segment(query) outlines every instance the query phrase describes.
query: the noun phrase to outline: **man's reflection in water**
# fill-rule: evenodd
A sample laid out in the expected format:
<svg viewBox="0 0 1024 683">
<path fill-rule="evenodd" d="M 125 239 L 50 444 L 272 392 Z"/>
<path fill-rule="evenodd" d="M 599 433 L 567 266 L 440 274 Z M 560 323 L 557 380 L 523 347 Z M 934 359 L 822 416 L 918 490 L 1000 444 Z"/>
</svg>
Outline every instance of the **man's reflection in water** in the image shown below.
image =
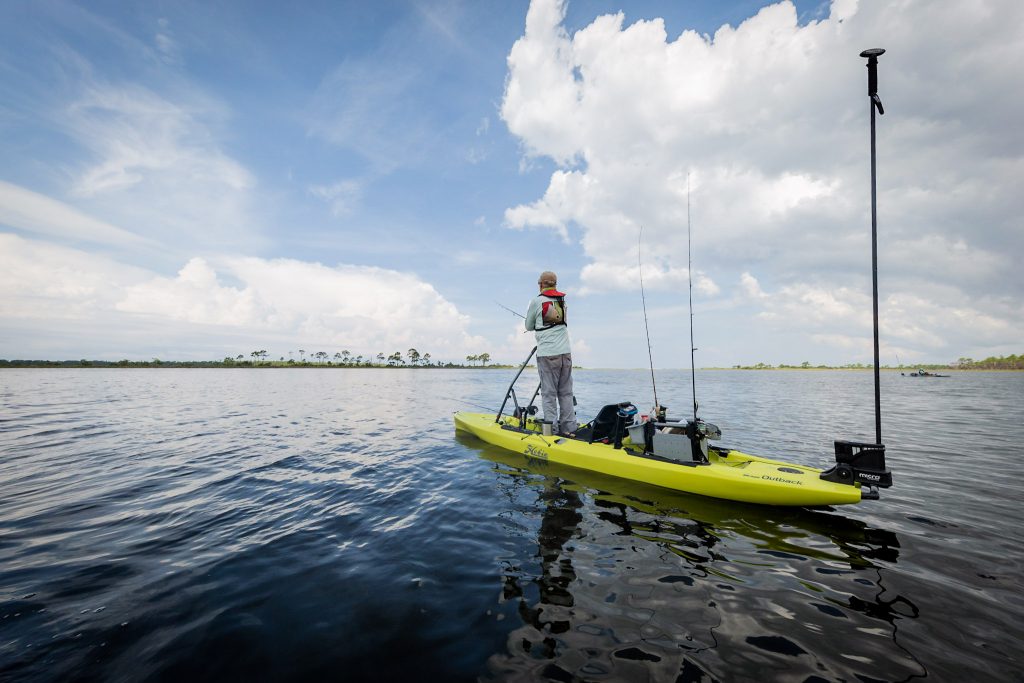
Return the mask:
<svg viewBox="0 0 1024 683">
<path fill-rule="evenodd" d="M 548 634 L 539 642 L 540 652 L 534 649 L 539 646 L 524 637 L 522 645 L 525 651 L 551 658 L 555 656 L 556 642 L 550 635 L 568 632 L 571 626 L 567 611 L 550 608 L 571 608 L 575 604 L 569 587 L 576 578 L 569 555 L 562 553 L 566 543 L 578 533 L 582 516 L 579 511 L 583 504 L 577 492 L 564 489 L 548 480 L 538 499 L 544 506 L 538 537 L 538 551 L 542 572 L 536 583 L 539 588 L 539 601 L 534 607 L 529 607 L 517 574 L 507 573 L 504 578 L 503 596 L 505 600 L 519 599 L 518 611 L 524 623 L 532 625 L 539 634 Z"/>
</svg>

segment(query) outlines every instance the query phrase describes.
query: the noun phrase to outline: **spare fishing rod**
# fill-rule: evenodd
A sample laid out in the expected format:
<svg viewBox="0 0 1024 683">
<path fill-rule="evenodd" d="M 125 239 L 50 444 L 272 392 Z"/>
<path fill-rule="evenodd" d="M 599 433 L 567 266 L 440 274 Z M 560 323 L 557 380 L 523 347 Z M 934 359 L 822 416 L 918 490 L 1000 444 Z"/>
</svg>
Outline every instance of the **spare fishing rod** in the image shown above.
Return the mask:
<svg viewBox="0 0 1024 683">
<path fill-rule="evenodd" d="M 706 422 L 698 418 L 698 405 L 696 395 L 695 355 L 696 348 L 694 344 L 694 318 L 692 296 L 693 283 L 692 272 L 692 231 L 690 189 L 690 175 L 688 171 L 687 176 L 687 245 L 688 267 L 688 286 L 690 329 L 691 373 L 693 419 L 687 423 L 685 432 L 690 441 L 691 455 L 693 462 L 702 465 L 710 464 L 709 460 L 708 439 L 716 440 L 721 437 L 721 431 L 717 426 Z"/>
<path fill-rule="evenodd" d="M 687 176 L 687 222 L 688 244 L 688 273 L 689 295 L 690 338 L 691 354 L 691 378 L 692 390 L 694 423 L 698 422 L 697 412 L 698 406 L 696 397 L 695 378 L 695 352 L 693 326 L 692 281 L 692 253 L 691 249 L 692 239 L 690 205 L 690 176 L 688 171 Z"/>
<path fill-rule="evenodd" d="M 654 414 L 653 419 L 662 419 L 661 412 L 661 406 L 657 398 L 653 359 L 649 332 L 648 319 L 646 311 L 646 305 L 642 275 L 641 244 L 642 246 L 642 226 L 640 226 L 638 237 L 638 266 L 644 318 L 648 350 L 652 385 L 652 389 L 654 397 Z"/>
</svg>

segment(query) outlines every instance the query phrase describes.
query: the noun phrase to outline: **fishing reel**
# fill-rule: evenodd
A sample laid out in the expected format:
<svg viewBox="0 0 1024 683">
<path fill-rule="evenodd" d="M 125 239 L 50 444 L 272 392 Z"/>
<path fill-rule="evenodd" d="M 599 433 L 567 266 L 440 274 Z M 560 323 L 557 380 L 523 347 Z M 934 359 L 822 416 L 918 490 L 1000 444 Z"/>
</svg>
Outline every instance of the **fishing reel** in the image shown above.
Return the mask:
<svg viewBox="0 0 1024 683">
<path fill-rule="evenodd" d="M 623 419 L 626 424 L 632 424 L 634 418 L 638 413 L 637 407 L 631 403 L 624 402 L 617 405 L 616 413 L 617 417 Z"/>
<path fill-rule="evenodd" d="M 720 440 L 722 436 L 722 432 L 718 426 L 707 422 L 699 418 L 695 421 L 687 421 L 687 433 L 690 438 L 706 439 L 711 440 Z"/>
<path fill-rule="evenodd" d="M 517 406 L 513 412 L 513 417 L 516 419 L 523 420 L 527 418 L 527 416 L 533 416 L 537 414 L 538 410 L 538 405 L 527 405 L 529 406 L 521 407 Z"/>
<path fill-rule="evenodd" d="M 686 435 L 690 441 L 692 459 L 695 463 L 702 464 L 709 464 L 708 440 L 717 440 L 721 438 L 721 431 L 716 425 L 706 422 L 699 418 L 695 420 L 688 420 L 686 427 Z"/>
</svg>

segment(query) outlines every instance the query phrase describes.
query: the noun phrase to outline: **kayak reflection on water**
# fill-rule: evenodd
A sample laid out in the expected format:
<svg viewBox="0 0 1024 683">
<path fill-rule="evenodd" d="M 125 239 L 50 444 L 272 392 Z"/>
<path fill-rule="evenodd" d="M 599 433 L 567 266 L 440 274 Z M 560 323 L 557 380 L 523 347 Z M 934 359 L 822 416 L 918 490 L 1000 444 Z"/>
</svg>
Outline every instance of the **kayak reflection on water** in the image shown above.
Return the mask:
<svg viewBox="0 0 1024 683">
<path fill-rule="evenodd" d="M 537 529 L 535 550 L 503 563 L 501 603 L 513 601 L 521 623 L 508 632 L 506 653 L 493 655 L 488 663 L 490 678 L 568 679 L 604 676 L 626 680 L 673 680 L 685 673 L 688 680 L 763 677 L 765 667 L 792 672 L 795 655 L 808 654 L 820 664 L 808 668 L 808 675 L 822 675 L 822 665 L 835 677 L 893 679 L 922 672 L 917 660 L 896 639 L 896 621 L 917 618 L 918 609 L 907 596 L 887 594 L 882 584 L 886 568 L 898 561 L 900 543 L 896 534 L 834 513 L 788 508 L 766 508 L 678 494 L 518 456 L 465 439 L 497 467 L 498 483 L 510 499 L 509 523 Z M 809 638 L 825 629 L 820 620 L 827 620 L 829 639 Z M 878 634 L 865 640 L 864 631 Z"/>
</svg>

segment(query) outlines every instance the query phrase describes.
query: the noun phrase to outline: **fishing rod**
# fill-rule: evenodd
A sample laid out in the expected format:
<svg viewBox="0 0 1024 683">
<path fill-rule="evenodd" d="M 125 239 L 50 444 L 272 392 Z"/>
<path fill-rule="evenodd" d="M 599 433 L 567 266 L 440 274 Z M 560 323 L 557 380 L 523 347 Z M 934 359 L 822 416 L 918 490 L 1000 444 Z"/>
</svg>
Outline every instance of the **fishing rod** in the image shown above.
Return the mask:
<svg viewBox="0 0 1024 683">
<path fill-rule="evenodd" d="M 499 302 L 495 301 L 497 305 L 511 313 L 525 320 L 525 316 L 518 312 L 504 305 Z"/>
<path fill-rule="evenodd" d="M 662 410 L 657 398 L 653 360 L 650 339 L 642 274 L 641 245 L 642 247 L 642 226 L 640 226 L 638 237 L 638 265 L 645 326 L 649 356 L 652 386 L 654 398 L 654 407 L 655 419 Z"/>
<path fill-rule="evenodd" d="M 691 250 L 692 238 L 690 208 L 690 175 L 688 171 L 687 176 L 687 222 L 688 244 L 688 273 L 689 295 L 690 336 L 691 356 L 691 380 L 693 395 L 693 407 L 694 423 L 698 421 L 697 414 L 698 406 L 696 397 L 695 376 L 695 358 L 694 354 L 697 349 L 694 347 L 693 326 L 692 281 L 692 252 Z"/>
</svg>

